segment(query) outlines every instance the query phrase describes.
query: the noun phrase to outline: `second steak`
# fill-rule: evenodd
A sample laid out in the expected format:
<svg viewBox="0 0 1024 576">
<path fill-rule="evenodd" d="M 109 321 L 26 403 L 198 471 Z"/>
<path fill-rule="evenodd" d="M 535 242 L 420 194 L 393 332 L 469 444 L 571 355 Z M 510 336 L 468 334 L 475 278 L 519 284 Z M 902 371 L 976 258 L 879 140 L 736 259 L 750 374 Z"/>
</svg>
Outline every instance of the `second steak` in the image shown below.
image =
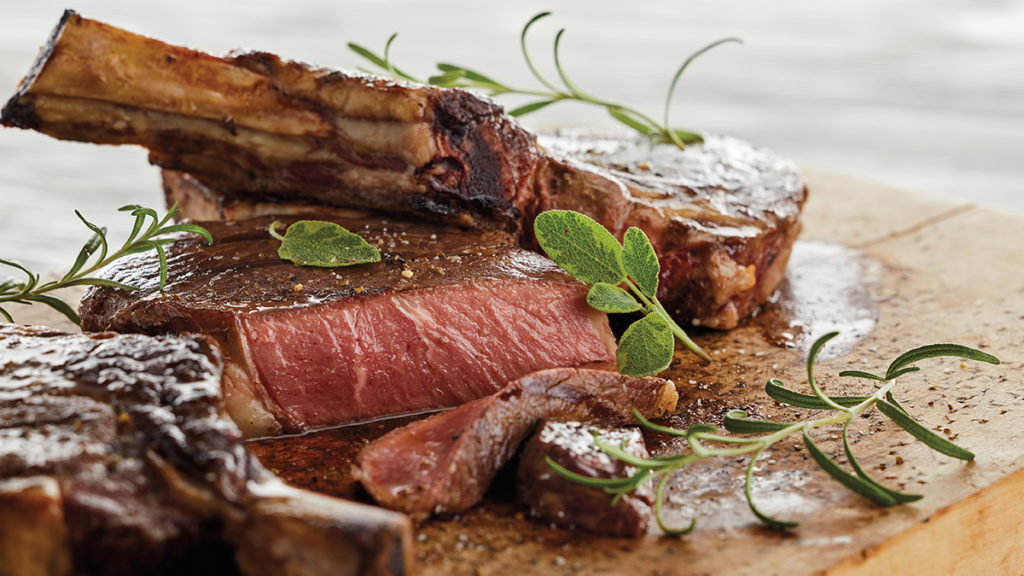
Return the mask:
<svg viewBox="0 0 1024 576">
<path fill-rule="evenodd" d="M 615 342 L 606 316 L 585 304 L 586 287 L 563 273 L 548 258 L 511 246 L 503 233 L 456 230 L 432 225 L 396 222 L 349 213 L 337 213 L 330 219 L 359 234 L 382 252 L 382 262 L 343 268 L 302 267 L 278 258 L 278 242 L 266 232 L 273 218 L 205 223 L 216 241 L 212 247 L 199 237 L 183 238 L 167 248 L 170 283 L 160 292 L 158 262 L 150 254 L 121 261 L 105 274 L 117 281 L 141 288 L 134 292 L 108 288 L 90 290 L 80 306 L 84 329 L 155 333 L 200 332 L 218 339 L 227 357 L 225 393 L 229 412 L 248 435 L 307 430 L 390 415 L 413 413 L 457 405 L 492 393 L 519 376 L 544 368 L 614 361 Z"/>
</svg>

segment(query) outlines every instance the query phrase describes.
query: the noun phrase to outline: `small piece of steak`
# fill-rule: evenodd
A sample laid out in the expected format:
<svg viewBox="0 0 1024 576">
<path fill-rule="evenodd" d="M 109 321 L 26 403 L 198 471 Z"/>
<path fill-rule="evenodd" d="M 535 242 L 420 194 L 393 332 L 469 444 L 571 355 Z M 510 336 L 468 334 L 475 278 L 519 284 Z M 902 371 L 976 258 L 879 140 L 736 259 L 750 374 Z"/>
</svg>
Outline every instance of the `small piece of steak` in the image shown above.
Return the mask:
<svg viewBox="0 0 1024 576">
<path fill-rule="evenodd" d="M 372 497 L 383 506 L 402 511 L 421 522 L 433 514 L 455 514 L 466 510 L 480 501 L 498 471 L 511 457 L 540 421 L 546 419 L 592 421 L 621 425 L 635 421 L 632 412 L 634 408 L 647 418 L 655 418 L 675 408 L 679 396 L 672 382 L 658 378 L 634 378 L 607 371 L 587 369 L 555 368 L 530 374 L 510 383 L 498 393 L 396 429 L 366 446 L 358 457 L 360 481 Z"/>
<path fill-rule="evenodd" d="M 461 90 L 437 88 L 315 68 L 262 53 L 219 58 L 163 43 L 67 12 L 0 118 L 2 124 L 37 130 L 58 138 L 113 144 L 139 144 L 151 150 L 150 161 L 164 168 L 187 173 L 224 199 L 221 212 L 262 212 L 275 201 L 283 201 L 281 212 L 301 201 L 414 215 L 466 226 L 506 230 L 530 248 L 533 218 L 544 209 L 565 208 L 589 214 L 620 238 L 629 225 L 643 229 L 651 238 L 662 264 L 659 297 L 676 319 L 722 329 L 734 327 L 777 288 L 799 228 L 798 217 L 807 193 L 796 164 L 738 139 L 711 135 L 683 150 L 641 138 L 600 137 L 578 132 L 537 139 L 492 102 Z M 195 219 L 210 215 L 186 213 Z"/>
<path fill-rule="evenodd" d="M 216 337 L 228 357 L 226 392 L 229 412 L 248 435 L 296 431 L 453 406 L 493 393 L 514 378 L 544 368 L 614 361 L 615 342 L 606 315 L 586 305 L 586 288 L 539 254 L 509 245 L 505 233 L 463 230 L 338 213 L 331 219 L 376 245 L 383 255 L 380 263 L 338 268 L 302 267 L 280 259 L 276 251 L 280 243 L 266 232 L 272 218 L 204 223 L 215 239 L 212 247 L 199 237 L 182 238 L 167 248 L 170 281 L 163 292 L 158 289 L 158 261 L 150 255 L 122 260 L 104 272 L 108 278 L 142 288 L 132 292 L 109 288 L 90 289 L 80 307 L 84 329 L 150 333 L 199 332 Z"/>
<path fill-rule="evenodd" d="M 632 476 L 637 469 L 600 451 L 594 441 L 595 432 L 601 441 L 622 449 L 635 456 L 645 458 L 649 455 L 639 428 L 611 428 L 577 422 L 544 422 L 524 446 L 519 463 L 516 494 L 518 503 L 532 518 L 564 528 L 577 529 L 600 535 L 637 538 L 646 534 L 654 496 L 649 483 L 622 497 L 612 506 L 613 496 L 599 487 L 585 486 L 565 478 L 553 470 L 547 462 L 548 458 L 570 471 L 591 478 L 622 478 Z"/>
<path fill-rule="evenodd" d="M 246 451 L 239 429 L 224 415 L 220 392 L 221 358 L 207 338 L 101 334 L 66 334 L 39 328 L 0 324 L 0 574 L 149 574 L 189 572 L 205 564 L 210 573 L 233 566 L 245 574 L 399 574 L 409 569 L 411 528 L 407 518 L 380 509 L 313 494 L 283 485 Z"/>
</svg>

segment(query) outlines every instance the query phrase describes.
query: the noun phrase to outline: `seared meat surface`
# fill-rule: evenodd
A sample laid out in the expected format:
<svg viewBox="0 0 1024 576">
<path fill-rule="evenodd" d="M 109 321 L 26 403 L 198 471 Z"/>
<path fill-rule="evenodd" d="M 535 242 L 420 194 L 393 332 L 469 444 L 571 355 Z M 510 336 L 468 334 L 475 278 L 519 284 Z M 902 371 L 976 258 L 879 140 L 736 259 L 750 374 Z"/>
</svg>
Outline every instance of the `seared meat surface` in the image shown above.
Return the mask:
<svg viewBox="0 0 1024 576">
<path fill-rule="evenodd" d="M 548 524 L 602 535 L 637 538 L 646 534 L 654 497 L 653 490 L 649 483 L 622 497 L 612 506 L 613 496 L 599 487 L 586 486 L 564 478 L 548 465 L 547 457 L 569 471 L 590 478 L 621 478 L 631 476 L 637 469 L 619 460 L 614 460 L 599 449 L 594 442 L 595 433 L 600 440 L 635 456 L 645 458 L 649 456 L 639 428 L 610 428 L 578 422 L 552 422 L 543 422 L 535 433 L 526 443 L 521 454 L 517 476 L 516 497 L 519 504 L 531 517 Z"/>
<path fill-rule="evenodd" d="M 657 378 L 633 378 L 613 372 L 588 369 L 555 368 L 530 374 L 510 383 L 499 392 L 394 430 L 368 445 L 358 456 L 361 483 L 379 504 L 408 514 L 418 521 L 435 514 L 448 515 L 464 511 L 479 502 L 497 473 L 543 419 L 597 421 L 620 425 L 633 422 L 633 408 L 648 418 L 656 418 L 675 408 L 678 396 L 673 382 Z"/>
<path fill-rule="evenodd" d="M 170 281 L 162 293 L 158 288 L 158 261 L 145 256 L 121 260 L 105 272 L 109 278 L 142 288 L 132 292 L 108 288 L 90 289 L 80 308 L 84 329 L 151 333 L 200 332 L 217 338 L 228 357 L 226 388 L 229 413 L 249 435 L 308 429 L 457 405 L 495 392 L 511 380 L 538 369 L 614 361 L 615 342 L 605 315 L 585 304 L 586 287 L 563 273 L 547 258 L 511 245 L 503 232 L 468 231 L 338 212 L 330 219 L 359 234 L 382 251 L 382 262 L 341 268 L 301 267 L 277 257 L 279 242 L 267 233 L 270 217 L 244 221 L 203 223 L 215 238 L 211 247 L 200 237 L 183 238 L 167 248 Z"/>
<path fill-rule="evenodd" d="M 410 525 L 402 515 L 301 491 L 282 484 L 246 451 L 239 430 L 223 413 L 220 391 L 221 360 L 209 341 L 201 337 L 156 337 L 110 334 L 70 335 L 39 328 L 0 324 L 0 512 L 0 574 L 156 574 L 202 565 L 195 559 L 213 554 L 212 567 L 236 565 L 243 574 L 404 573 L 409 563 Z"/>
<path fill-rule="evenodd" d="M 2 124 L 37 130 L 64 139 L 146 146 L 154 164 L 191 175 L 237 212 L 261 213 L 271 202 L 316 202 L 338 206 L 377 209 L 473 227 L 509 231 L 529 248 L 533 218 L 544 209 L 565 208 L 588 213 L 620 237 L 628 226 L 639 226 L 651 237 L 662 263 L 661 300 L 678 319 L 725 330 L 733 327 L 776 289 L 799 228 L 798 216 L 807 192 L 794 164 L 737 139 L 711 136 L 685 150 L 636 138 L 604 138 L 577 133 L 537 140 L 493 103 L 463 91 L 412 85 L 356 74 L 316 69 L 260 52 L 223 59 L 159 42 L 68 13 L 2 114 Z"/>
</svg>

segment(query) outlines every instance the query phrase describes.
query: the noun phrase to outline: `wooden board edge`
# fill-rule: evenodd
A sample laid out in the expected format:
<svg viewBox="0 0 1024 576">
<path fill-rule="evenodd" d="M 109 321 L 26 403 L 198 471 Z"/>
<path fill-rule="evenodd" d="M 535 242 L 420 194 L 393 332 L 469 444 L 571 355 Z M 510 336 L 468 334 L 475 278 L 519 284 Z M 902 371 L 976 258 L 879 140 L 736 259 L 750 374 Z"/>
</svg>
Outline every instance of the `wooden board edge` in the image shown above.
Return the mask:
<svg viewBox="0 0 1024 576">
<path fill-rule="evenodd" d="M 867 548 L 823 572 L 821 576 L 863 576 L 883 574 L 985 575 L 989 576 L 1018 575 L 1024 573 L 1024 507 L 1024 469 L 1020 469 L 961 501 L 939 510 L 915 526 L 873 547 Z"/>
</svg>

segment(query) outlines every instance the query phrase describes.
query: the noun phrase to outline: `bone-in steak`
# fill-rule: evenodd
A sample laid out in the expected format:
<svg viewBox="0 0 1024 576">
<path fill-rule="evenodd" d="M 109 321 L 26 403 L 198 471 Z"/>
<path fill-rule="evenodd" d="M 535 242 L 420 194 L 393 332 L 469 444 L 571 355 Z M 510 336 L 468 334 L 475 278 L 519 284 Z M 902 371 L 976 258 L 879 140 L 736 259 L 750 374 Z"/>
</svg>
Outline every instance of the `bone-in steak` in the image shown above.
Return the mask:
<svg viewBox="0 0 1024 576">
<path fill-rule="evenodd" d="M 672 382 L 658 378 L 633 378 L 613 372 L 585 369 L 555 368 L 531 374 L 510 383 L 497 393 L 392 431 L 368 445 L 358 456 L 361 483 L 379 504 L 405 512 L 417 520 L 424 520 L 432 514 L 457 514 L 479 502 L 499 470 L 512 456 L 542 419 L 596 421 L 617 425 L 634 422 L 633 408 L 648 418 L 656 418 L 675 408 L 679 396 Z"/>
<path fill-rule="evenodd" d="M 614 361 L 615 342 L 606 316 L 585 304 L 586 288 L 541 255 L 509 245 L 505 233 L 469 231 L 337 213 L 330 219 L 359 234 L 382 251 L 382 262 L 342 268 L 300 267 L 277 257 L 278 242 L 266 232 L 272 218 L 204 223 L 216 240 L 210 247 L 200 237 L 184 238 L 167 248 L 170 282 L 161 293 L 156 258 L 124 259 L 105 272 L 109 278 L 142 288 L 134 292 L 105 288 L 90 290 L 80 308 L 85 329 L 148 332 L 199 332 L 217 337 L 229 359 L 226 388 L 229 412 L 249 435 L 285 430 L 294 431 L 453 406 L 493 393 L 512 379 L 538 369 Z"/>
<path fill-rule="evenodd" d="M 379 509 L 304 492 L 282 484 L 246 452 L 239 429 L 223 414 L 220 392 L 221 360 L 209 341 L 201 337 L 155 337 L 111 334 L 71 335 L 38 328 L 0 324 L 0 574 L 152 574 L 181 571 L 192 573 L 238 568 L 243 574 L 396 574 L 409 570 L 411 529 L 406 517 Z"/>
<path fill-rule="evenodd" d="M 312 68 L 263 53 L 217 58 L 133 34 L 68 12 L 27 77 L 2 112 L 2 124 L 39 130 L 59 138 L 117 144 L 139 144 L 151 150 L 151 161 L 163 167 L 189 173 L 218 193 L 251 198 L 251 202 L 313 200 L 338 206 L 368 208 L 435 218 L 463 225 L 510 231 L 530 246 L 532 220 L 542 209 L 565 208 L 588 213 L 619 236 L 628 226 L 638 226 L 650 235 L 663 264 L 659 298 L 679 319 L 729 329 L 771 294 L 781 280 L 807 191 L 794 164 L 734 138 L 711 137 L 682 151 L 670 145 L 576 135 L 538 140 L 493 103 L 463 91 L 411 85 L 360 75 Z"/>
</svg>

